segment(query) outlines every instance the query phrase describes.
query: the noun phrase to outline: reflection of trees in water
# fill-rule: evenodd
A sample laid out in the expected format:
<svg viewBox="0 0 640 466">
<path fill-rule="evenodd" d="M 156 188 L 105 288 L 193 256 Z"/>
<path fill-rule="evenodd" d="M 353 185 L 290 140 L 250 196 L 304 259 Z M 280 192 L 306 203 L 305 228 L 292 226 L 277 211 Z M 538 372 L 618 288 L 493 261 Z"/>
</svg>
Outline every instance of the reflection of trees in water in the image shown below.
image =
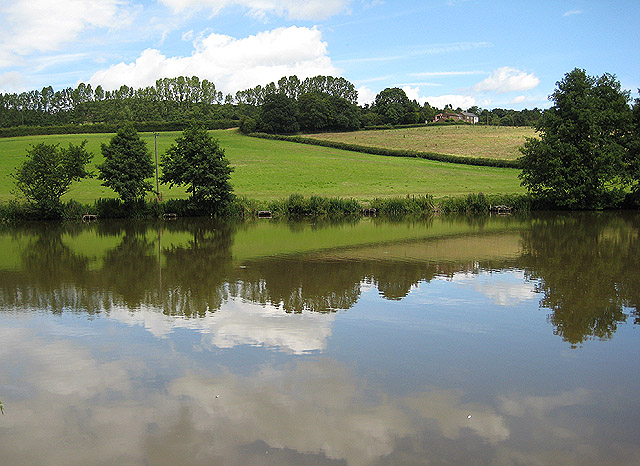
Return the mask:
<svg viewBox="0 0 640 466">
<path fill-rule="evenodd" d="M 0 272 L 0 305 L 8 309 L 46 309 L 55 312 L 66 310 L 94 313 L 120 306 L 134 310 L 144 306 L 161 308 L 166 315 L 200 316 L 217 309 L 231 296 L 266 305 L 280 306 L 287 312 L 317 311 L 324 312 L 351 308 L 360 298 L 362 282 L 376 285 L 383 298 L 394 300 L 405 298 L 413 286 L 437 276 L 504 268 L 504 263 L 441 262 L 363 259 L 343 260 L 325 258 L 319 253 L 257 259 L 245 263 L 246 268 L 232 267 L 232 244 L 236 225 L 197 220 L 153 224 L 136 222 L 110 222 L 91 225 L 30 224 L 13 230 L 22 244 L 20 254 L 21 270 Z M 640 216 L 636 213 L 618 214 L 585 214 L 541 216 L 531 222 L 531 228 L 522 233 L 524 255 L 505 266 L 525 269 L 528 278 L 538 282 L 538 291 L 543 294 L 540 306 L 551 309 L 549 320 L 558 335 L 575 346 L 588 338 L 611 338 L 619 323 L 627 321 L 629 307 L 636 323 L 640 323 L 640 240 Z M 106 252 L 87 257 L 95 246 L 106 246 L 99 237 L 116 239 Z M 178 245 L 163 244 L 162 236 L 168 233 L 189 239 Z M 69 246 L 81 232 L 86 243 L 77 253 Z M 87 229 L 96 233 L 98 240 L 86 235 Z"/>
<path fill-rule="evenodd" d="M 22 265 L 20 272 L 0 272 L 0 304 L 8 308 L 48 309 L 55 312 L 70 311 L 99 312 L 120 305 L 134 310 L 143 305 L 161 307 L 167 314 L 178 313 L 182 315 L 203 314 L 209 309 L 218 309 L 224 297 L 225 278 L 231 259 L 231 245 L 233 225 L 205 226 L 200 222 L 161 225 L 166 231 L 189 232 L 193 239 L 183 247 L 173 247 L 160 252 L 158 248 L 161 235 L 157 225 L 137 222 L 109 222 L 91 225 L 98 237 L 120 237 L 120 243 L 105 252 L 101 258 L 101 268 L 89 268 L 92 262 L 89 257 L 72 251 L 65 242 L 65 236 L 74 237 L 88 226 L 73 224 L 39 224 L 16 230 L 16 234 L 29 239 L 20 252 Z M 163 256 L 166 262 L 164 268 L 159 265 Z"/>
<path fill-rule="evenodd" d="M 359 300 L 362 282 L 376 284 L 382 296 L 388 299 L 402 299 L 418 282 L 431 280 L 435 275 L 471 269 L 472 265 L 452 264 L 442 267 L 435 263 L 403 261 L 395 262 L 375 260 L 325 260 L 322 255 L 273 257 L 247 262 L 245 268 L 232 268 L 231 247 L 236 226 L 232 224 L 188 221 L 154 224 L 135 222 L 109 222 L 90 225 L 45 225 L 26 232 L 28 244 L 21 252 L 23 266 L 20 272 L 6 273 L 0 288 L 0 302 L 8 307 L 97 312 L 119 306 L 134 310 L 144 306 L 161 308 L 166 315 L 200 316 L 218 309 L 230 295 L 265 305 L 282 306 L 287 313 L 305 311 L 326 312 L 350 308 Z M 117 243 L 105 251 L 97 261 L 74 251 L 64 242 L 82 232 L 86 233 L 90 227 L 98 238 L 117 238 Z M 162 234 L 173 233 L 183 236 L 186 231 L 191 239 L 181 245 L 163 245 Z"/>
<path fill-rule="evenodd" d="M 381 295 L 386 299 L 398 300 L 408 295 L 412 287 L 424 281 L 430 281 L 435 275 L 442 275 L 442 270 L 434 263 L 402 261 L 354 260 L 325 260 L 315 257 L 310 258 L 300 257 L 272 258 L 247 263 L 246 268 L 237 272 L 236 280 L 229 284 L 229 294 L 264 305 L 282 306 L 286 312 L 300 312 L 307 310 L 318 312 L 327 312 L 354 307 L 360 296 L 362 283 L 367 282 L 376 285 Z M 456 271 L 468 270 L 473 264 L 457 264 Z"/>
<path fill-rule="evenodd" d="M 195 222 L 186 225 L 193 239 L 185 246 L 175 246 L 162 251 L 166 261 L 166 266 L 162 273 L 162 288 L 161 293 L 164 312 L 170 315 L 203 315 L 207 312 L 219 309 L 222 303 L 227 297 L 226 285 L 231 265 L 231 248 L 234 231 L 234 225 L 227 223 L 220 223 L 212 227 Z"/>
<path fill-rule="evenodd" d="M 229 291 L 232 296 L 240 297 L 246 300 L 264 305 L 282 306 L 286 312 L 300 312 L 307 310 L 326 312 L 353 307 L 360 295 L 360 281 L 362 271 L 337 262 L 307 261 L 302 258 L 273 258 L 247 263 L 245 269 L 240 269 L 229 286 Z"/>
<path fill-rule="evenodd" d="M 631 308 L 637 324 L 639 320 L 640 286 L 640 242 L 638 236 L 640 228 L 640 217 L 634 213 L 609 215 L 605 213 L 585 213 L 580 215 L 541 217 L 523 236 L 524 253 L 523 262 L 528 278 L 540 281 L 536 289 L 544 295 L 539 305 L 552 310 L 548 320 L 555 326 L 555 333 L 574 346 L 589 338 L 608 339 L 614 334 L 619 323 L 625 322 L 629 316 L 624 312 L 623 307 Z"/>
<path fill-rule="evenodd" d="M 60 313 L 64 308 L 79 309 L 92 313 L 97 309 L 94 298 L 86 289 L 80 289 L 75 285 L 86 277 L 90 260 L 86 257 L 75 254 L 63 241 L 62 235 L 76 236 L 81 230 L 77 225 L 64 225 L 57 223 L 26 223 L 12 229 L 13 235 L 26 241 L 21 252 L 21 273 L 2 272 L 0 276 L 0 303 L 7 308 L 24 307 L 49 310 Z"/>
</svg>

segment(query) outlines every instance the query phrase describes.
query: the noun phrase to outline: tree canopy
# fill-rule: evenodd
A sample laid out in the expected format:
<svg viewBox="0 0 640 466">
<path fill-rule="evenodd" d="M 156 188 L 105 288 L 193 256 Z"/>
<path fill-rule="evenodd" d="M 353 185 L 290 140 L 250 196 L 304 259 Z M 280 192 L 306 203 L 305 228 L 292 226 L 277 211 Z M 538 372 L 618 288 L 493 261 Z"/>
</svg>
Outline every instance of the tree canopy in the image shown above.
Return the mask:
<svg viewBox="0 0 640 466">
<path fill-rule="evenodd" d="M 17 188 L 36 209 L 42 216 L 55 218 L 60 216 L 62 211 L 61 197 L 68 191 L 73 182 L 92 175 L 85 168 L 93 156 L 85 148 L 86 140 L 79 145 L 69 144 L 68 148 L 60 148 L 58 144 L 51 144 L 40 143 L 27 149 L 27 159 L 17 169 L 13 176 Z"/>
<path fill-rule="evenodd" d="M 588 76 L 584 70 L 574 69 L 557 84 L 557 90 L 549 97 L 554 103 L 553 107 L 544 112 L 536 128 L 541 138 L 529 138 L 522 149 L 522 183 L 533 196 L 555 207 L 574 209 L 590 209 L 617 206 L 624 197 L 626 189 L 632 184 L 633 174 L 630 168 L 634 164 L 629 149 L 632 143 L 638 136 L 632 125 L 632 112 L 629 104 L 630 94 L 622 89 L 614 75 L 607 74 L 597 77 Z"/>
<path fill-rule="evenodd" d="M 178 137 L 175 143 L 163 154 L 161 163 L 163 171 L 161 181 L 170 185 L 188 186 L 186 191 L 191 194 L 190 199 L 195 205 L 197 209 L 209 214 L 219 213 L 233 198 L 232 187 L 229 181 L 233 169 L 230 165 L 225 155 L 224 149 L 220 147 L 218 141 L 212 138 L 202 125 L 192 124 L 184 130 L 182 136 Z"/>
<path fill-rule="evenodd" d="M 117 134 L 106 144 L 101 144 L 101 150 L 104 157 L 104 163 L 98 166 L 100 174 L 98 178 L 103 181 L 102 185 L 114 190 L 126 204 L 136 201 L 144 197 L 147 192 L 153 191 L 153 184 L 147 180 L 154 175 L 154 167 L 146 142 L 141 139 L 133 126 L 127 125 L 118 130 Z"/>
</svg>

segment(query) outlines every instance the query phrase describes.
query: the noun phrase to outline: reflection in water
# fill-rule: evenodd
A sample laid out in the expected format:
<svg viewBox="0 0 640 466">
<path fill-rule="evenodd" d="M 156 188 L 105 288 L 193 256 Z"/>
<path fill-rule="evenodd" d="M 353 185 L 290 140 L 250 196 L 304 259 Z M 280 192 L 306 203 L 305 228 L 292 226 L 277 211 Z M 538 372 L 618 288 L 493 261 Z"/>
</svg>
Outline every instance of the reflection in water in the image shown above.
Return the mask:
<svg viewBox="0 0 640 466">
<path fill-rule="evenodd" d="M 3 464 L 146 464 L 401 465 L 428 464 L 640 464 L 640 415 L 635 396 L 640 388 L 639 348 L 621 323 L 639 319 L 640 274 L 637 214 L 579 214 L 463 221 L 434 219 L 424 223 L 391 225 L 373 220 L 344 225 L 225 224 L 199 220 L 158 223 L 111 222 L 88 225 L 31 224 L 0 231 L 0 389 L 6 412 L 0 419 L 0 448 Z M 608 340 L 576 351 L 567 351 L 589 339 Z M 548 322 L 538 306 L 549 310 Z"/>
<path fill-rule="evenodd" d="M 637 214 L 615 215 L 585 213 L 568 216 L 556 216 L 538 219 L 522 234 L 524 249 L 521 267 L 525 268 L 530 279 L 538 281 L 537 290 L 543 295 L 540 305 L 551 310 L 549 321 L 554 325 L 555 333 L 574 346 L 589 338 L 608 339 L 612 337 L 620 323 L 624 323 L 629 316 L 623 308 L 628 308 L 636 323 L 640 323 L 639 305 L 640 301 L 640 219 Z"/>
<path fill-rule="evenodd" d="M 416 239 L 375 244 L 367 238 L 358 246 L 357 227 L 353 225 L 354 245 L 346 249 L 329 249 L 321 253 L 315 251 L 311 235 L 306 252 L 244 259 L 240 268 L 234 261 L 234 236 L 237 228 L 234 224 L 218 223 L 212 224 L 195 220 L 154 225 L 134 222 L 102 223 L 89 227 L 75 224 L 38 224 L 12 230 L 12 235 L 27 238 L 13 253 L 19 255 L 20 270 L 0 270 L 0 304 L 5 308 L 98 313 L 117 308 L 138 309 L 142 307 L 160 309 L 168 316 L 205 316 L 220 309 L 222 304 L 233 297 L 294 313 L 306 311 L 329 312 L 353 307 L 360 297 L 362 284 L 371 282 L 388 300 L 403 300 L 413 288 L 438 276 L 476 276 L 480 270 L 523 269 L 543 295 L 540 306 L 552 310 L 549 319 L 558 335 L 574 346 L 589 338 L 608 339 L 631 314 L 636 323 L 640 323 L 640 251 L 638 215 L 578 214 L 543 216 L 510 224 L 508 231 L 483 233 L 487 223 L 465 226 L 462 244 L 460 232 L 429 239 Z M 473 253 L 492 237 L 495 257 L 476 258 Z M 499 255 L 516 231 L 520 238 L 517 255 Z M 455 259 L 433 258 L 434 251 L 446 251 L 449 243 L 458 251 L 466 251 L 466 257 L 452 254 Z M 516 298 L 501 286 L 494 294 L 507 302 Z M 75 252 L 71 245 L 85 241 L 88 246 Z M 295 235 L 305 228 L 299 223 L 290 233 Z M 104 238 L 109 246 L 100 246 Z M 492 284 L 484 285 L 490 292 Z"/>
</svg>

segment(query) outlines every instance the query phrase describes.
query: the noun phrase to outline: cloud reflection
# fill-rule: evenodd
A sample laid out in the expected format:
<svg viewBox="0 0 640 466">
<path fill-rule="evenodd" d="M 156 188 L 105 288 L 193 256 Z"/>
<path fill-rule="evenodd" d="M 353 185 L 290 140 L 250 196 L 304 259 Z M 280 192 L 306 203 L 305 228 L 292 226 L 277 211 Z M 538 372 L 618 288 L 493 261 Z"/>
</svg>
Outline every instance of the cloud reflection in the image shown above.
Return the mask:
<svg viewBox="0 0 640 466">
<path fill-rule="evenodd" d="M 293 314 L 287 313 L 280 307 L 250 303 L 238 298 L 230 298 L 218 311 L 196 318 L 168 316 L 153 308 L 142 308 L 134 312 L 121 308 L 114 309 L 109 314 L 111 318 L 129 325 L 140 325 L 158 338 L 165 338 L 178 329 L 187 329 L 196 331 L 202 334 L 205 343 L 218 348 L 231 348 L 241 345 L 261 346 L 291 354 L 302 354 L 326 349 L 328 339 L 332 333 L 331 326 L 335 319 L 335 314 L 326 314 L 307 311 Z"/>
</svg>

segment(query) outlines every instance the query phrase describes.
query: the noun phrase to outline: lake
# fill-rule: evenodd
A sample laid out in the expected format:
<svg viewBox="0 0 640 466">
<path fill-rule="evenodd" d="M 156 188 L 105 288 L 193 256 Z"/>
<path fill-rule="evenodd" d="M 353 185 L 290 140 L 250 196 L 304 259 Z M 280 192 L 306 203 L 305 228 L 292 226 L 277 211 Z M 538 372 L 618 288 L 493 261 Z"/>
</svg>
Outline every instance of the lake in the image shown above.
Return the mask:
<svg viewBox="0 0 640 466">
<path fill-rule="evenodd" d="M 347 222 L 287 223 L 269 220 L 227 224 L 203 218 L 161 222 L 105 221 L 91 223 L 0 225 L 0 397 L 5 413 L 0 416 L 0 463 L 10 465 L 532 465 L 640 465 L 640 212 L 567 214 L 539 213 L 524 217 L 440 218 L 395 222 L 369 218 Z"/>
</svg>

